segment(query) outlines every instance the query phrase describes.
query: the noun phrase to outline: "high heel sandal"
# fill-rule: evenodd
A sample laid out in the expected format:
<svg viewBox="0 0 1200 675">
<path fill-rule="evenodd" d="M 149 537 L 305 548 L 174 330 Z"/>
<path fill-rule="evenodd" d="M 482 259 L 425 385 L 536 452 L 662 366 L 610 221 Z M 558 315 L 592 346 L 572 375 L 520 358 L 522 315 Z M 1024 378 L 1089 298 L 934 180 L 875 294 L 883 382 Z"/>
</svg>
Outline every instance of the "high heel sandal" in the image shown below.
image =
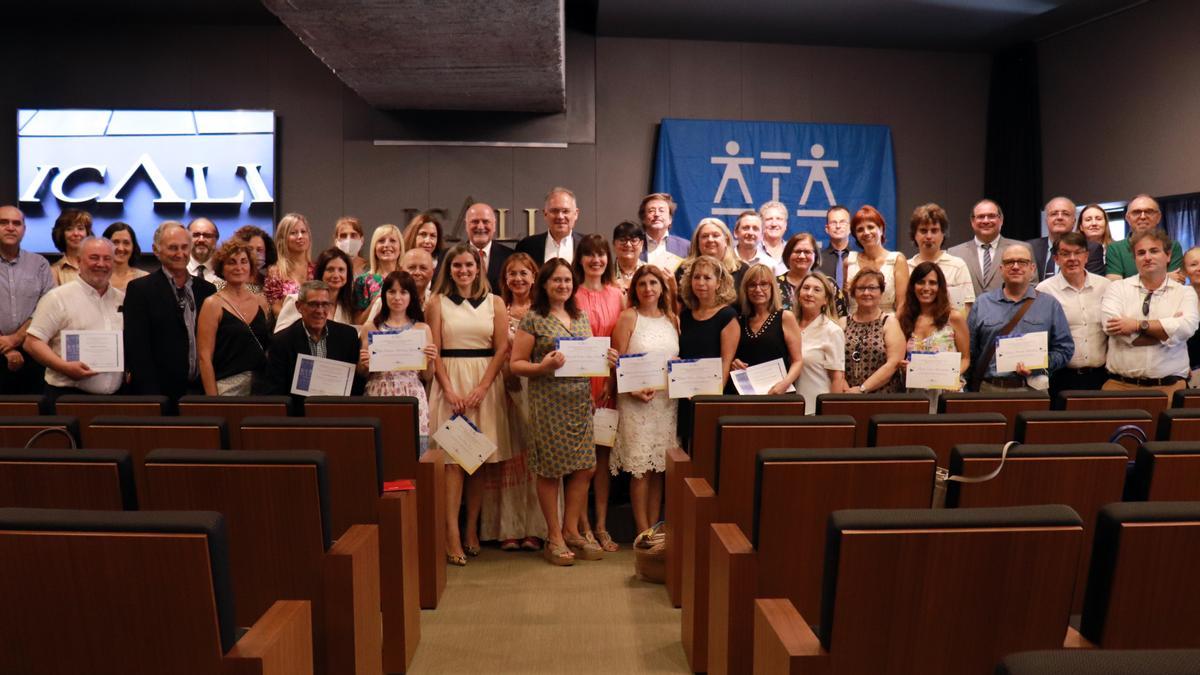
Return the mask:
<svg viewBox="0 0 1200 675">
<path fill-rule="evenodd" d="M 473 557 L 477 557 L 481 554 L 481 549 L 479 545 L 475 545 L 465 544 L 463 548 L 466 555 Z"/>
<path fill-rule="evenodd" d="M 581 536 L 573 536 L 564 535 L 564 540 L 566 544 L 575 554 L 577 558 L 584 560 L 601 560 L 604 556 L 604 551 L 596 541 L 591 532 L 589 532 L 585 535 Z"/>
<path fill-rule="evenodd" d="M 446 554 L 446 560 L 448 564 L 461 567 L 465 567 L 467 564 L 466 556 L 462 554 L 455 554 L 448 552 Z"/>
<path fill-rule="evenodd" d="M 620 547 L 612 538 L 609 532 L 605 530 L 595 530 L 595 538 L 603 550 L 610 553 L 619 551 Z"/>
<path fill-rule="evenodd" d="M 555 545 L 548 541 L 543 552 L 543 557 L 551 564 L 557 566 L 572 566 L 575 559 L 574 553 L 565 545 Z"/>
</svg>

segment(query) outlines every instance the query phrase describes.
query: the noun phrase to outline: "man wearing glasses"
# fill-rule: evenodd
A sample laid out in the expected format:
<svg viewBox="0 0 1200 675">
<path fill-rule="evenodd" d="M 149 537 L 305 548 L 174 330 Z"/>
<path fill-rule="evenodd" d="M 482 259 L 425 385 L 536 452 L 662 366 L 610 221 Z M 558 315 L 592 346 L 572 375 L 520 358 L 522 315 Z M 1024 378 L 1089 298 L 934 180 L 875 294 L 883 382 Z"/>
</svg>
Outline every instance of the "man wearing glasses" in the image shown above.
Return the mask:
<svg viewBox="0 0 1200 675">
<path fill-rule="evenodd" d="M 1066 366 L 1053 374 L 1050 379 L 1050 395 L 1052 401 L 1056 399 L 1058 392 L 1068 390 L 1099 390 L 1108 378 L 1106 363 L 1108 337 L 1105 332 L 1101 306 L 1106 290 L 1112 282 L 1101 275 L 1090 272 L 1085 266 L 1089 258 L 1089 243 L 1081 232 L 1067 232 L 1059 238 L 1054 248 L 1054 258 L 1058 272 L 1038 284 L 1037 291 L 1053 296 L 1060 302 L 1068 321 L 1075 348 L 1073 356 Z"/>
<path fill-rule="evenodd" d="M 1186 343 L 1200 324 L 1197 295 L 1168 274 L 1168 251 L 1172 241 L 1165 231 L 1150 227 L 1134 234 L 1130 243 L 1138 275 L 1112 282 L 1103 298 L 1102 307 L 1105 331 L 1109 337 L 1107 364 L 1110 379 L 1102 387 L 1106 390 L 1121 390 L 1152 388 L 1166 392 L 1169 398 L 1173 391 L 1184 388 L 1190 370 Z"/>
<path fill-rule="evenodd" d="M 296 303 L 301 320 L 274 335 L 268 357 L 263 394 L 286 395 L 290 394 L 297 358 L 299 353 L 358 365 L 360 354 L 360 343 L 357 331 L 351 326 L 328 319 L 333 309 L 333 293 L 324 281 L 314 280 L 301 284 Z M 357 373 L 352 386 L 352 395 L 361 395 L 366 381 Z"/>
<path fill-rule="evenodd" d="M 972 207 L 970 224 L 975 236 L 972 239 L 948 249 L 948 253 L 963 260 L 966 264 L 972 280 L 974 293 L 977 299 L 985 292 L 999 288 L 1003 282 L 1003 276 L 997 268 L 999 259 L 1000 251 L 1011 245 L 1022 243 L 1001 236 L 1004 217 L 999 205 L 990 199 L 982 199 Z"/>
<path fill-rule="evenodd" d="M 1158 202 L 1148 195 L 1140 193 L 1127 204 L 1125 218 L 1127 226 L 1126 240 L 1114 242 L 1108 246 L 1106 260 L 1106 276 L 1113 281 L 1131 277 L 1139 273 L 1132 246 L 1133 239 L 1137 234 L 1158 229 L 1162 216 Z M 1181 245 L 1176 241 L 1169 244 L 1169 261 L 1168 270 L 1175 281 L 1183 283 L 1182 260 L 1183 255 Z"/>
<path fill-rule="evenodd" d="M 210 283 L 215 284 L 218 277 L 212 268 L 212 257 L 219 239 L 219 231 L 215 223 L 206 218 L 200 217 L 191 221 L 187 228 L 192 240 L 191 253 L 187 268 L 189 274 L 202 277 Z"/>
<path fill-rule="evenodd" d="M 1032 248 L 1035 262 L 1038 268 L 1038 279 L 1050 279 L 1060 270 L 1055 252 L 1056 245 L 1065 234 L 1074 230 L 1076 222 L 1076 205 L 1067 197 L 1060 196 L 1052 199 L 1044 207 L 1048 236 L 1027 241 Z M 1101 275 L 1105 274 L 1105 265 L 1103 249 L 1099 244 L 1093 242 L 1088 244 L 1088 256 L 1085 267 L 1087 272 Z"/>
<path fill-rule="evenodd" d="M 1001 287 L 979 295 L 968 316 L 971 350 L 971 367 L 980 391 L 1031 390 L 1046 390 L 1049 385 L 1048 377 L 1068 363 L 1075 350 L 1069 324 L 1060 303 L 1051 295 L 1037 292 L 1031 285 L 1035 270 L 1032 252 L 1027 243 L 1015 242 L 1002 249 L 998 257 L 999 275 L 1003 280 Z M 1042 331 L 1047 332 L 1048 368 L 1028 367 L 1020 361 L 1013 371 L 997 372 L 995 354 L 997 338 L 1018 336 Z"/>
</svg>

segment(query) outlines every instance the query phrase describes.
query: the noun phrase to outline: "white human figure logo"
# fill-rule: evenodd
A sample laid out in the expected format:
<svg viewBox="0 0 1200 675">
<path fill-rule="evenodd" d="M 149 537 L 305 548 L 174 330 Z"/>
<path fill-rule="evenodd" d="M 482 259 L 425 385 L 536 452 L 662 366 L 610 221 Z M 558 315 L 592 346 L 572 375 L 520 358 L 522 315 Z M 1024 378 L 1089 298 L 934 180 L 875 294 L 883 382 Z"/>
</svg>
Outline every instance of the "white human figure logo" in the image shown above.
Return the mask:
<svg viewBox="0 0 1200 675">
<path fill-rule="evenodd" d="M 712 164 L 725 166 L 721 181 L 714 196 L 713 203 L 717 204 L 721 202 L 728 184 L 732 181 L 737 182 L 745 205 L 754 203 L 741 167 L 745 165 L 753 165 L 754 161 L 753 157 L 735 157 L 741 148 L 736 141 L 730 140 L 725 144 L 725 150 L 729 157 L 710 157 Z M 736 215 L 742 212 L 746 207 L 738 208 L 713 208 L 711 212 L 715 215 Z"/>
<path fill-rule="evenodd" d="M 775 174 L 771 179 L 771 201 L 779 201 L 780 197 L 780 181 L 779 174 L 791 174 L 791 168 L 790 163 L 791 157 L 791 153 L 787 152 L 779 152 L 765 151 L 760 153 L 760 158 L 765 161 L 784 161 L 786 164 L 778 165 L 760 165 L 759 169 L 761 173 L 768 174 Z"/>
<path fill-rule="evenodd" d="M 820 144 L 811 145 L 812 160 L 802 159 L 796 161 L 797 166 L 810 168 L 810 172 L 803 192 L 798 204 L 802 206 L 807 205 L 814 183 L 820 183 L 824 190 L 829 206 L 837 203 L 831 187 L 826 168 L 838 168 L 839 164 L 838 160 L 822 160 L 826 149 Z M 825 211 L 821 209 L 800 209 L 796 212 L 798 216 L 825 216 Z"/>
</svg>

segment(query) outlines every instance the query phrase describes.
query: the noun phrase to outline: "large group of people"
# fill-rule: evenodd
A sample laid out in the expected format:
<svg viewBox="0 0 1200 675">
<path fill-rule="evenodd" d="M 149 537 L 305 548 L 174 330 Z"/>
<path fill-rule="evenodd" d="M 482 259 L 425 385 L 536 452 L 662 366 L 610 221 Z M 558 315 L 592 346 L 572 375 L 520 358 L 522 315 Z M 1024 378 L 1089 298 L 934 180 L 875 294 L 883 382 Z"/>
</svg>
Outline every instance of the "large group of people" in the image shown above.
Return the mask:
<svg viewBox="0 0 1200 675">
<path fill-rule="evenodd" d="M 699 220 L 689 240 L 670 233 L 676 205 L 667 193 L 646 195 L 634 218 L 617 224 L 610 237 L 574 232 L 580 209 L 571 190 L 557 186 L 545 197 L 545 230 L 510 248 L 496 240 L 496 211 L 480 202 L 465 210 L 465 242 L 444 242 L 442 223 L 424 213 L 402 227 L 382 223 L 368 237 L 357 218 L 338 219 L 329 246 L 313 257 L 311 228 L 303 214 L 286 213 L 271 234 L 247 225 L 222 241 L 217 226 L 207 219 L 160 224 L 151 243 L 160 268 L 145 272 L 134 228 L 115 222 L 96 238 L 88 212 L 66 208 L 53 226 L 52 239 L 63 255 L 54 263 L 21 248 L 25 216 L 14 206 L 0 206 L 0 379 L 3 393 L 83 394 L 291 394 L 298 356 L 309 355 L 354 364 L 353 394 L 417 398 L 422 452 L 435 445 L 431 434 L 457 414 L 467 418 L 497 449 L 473 474 L 448 463 L 446 541 L 448 563 L 465 566 L 485 539 L 505 550 L 539 550 L 555 566 L 596 559 L 619 548 L 606 527 L 610 476 L 628 472 L 635 525 L 642 531 L 659 520 L 666 451 L 690 440 L 692 409 L 688 399 L 671 399 L 663 388 L 617 393 L 615 366 L 622 355 L 654 352 L 681 359 L 719 359 L 726 393 L 735 393 L 729 373 L 780 359 L 779 379 L 759 393 L 801 395 L 810 414 L 820 394 L 923 391 L 934 407 L 939 390 L 909 387 L 907 369 L 914 354 L 954 352 L 960 378 L 952 390 L 1181 389 L 1200 365 L 1200 247 L 1183 252 L 1160 226 L 1162 212 L 1153 198 L 1138 194 L 1127 206 L 1128 237 L 1114 241 L 1104 209 L 1057 196 L 1046 204 L 1047 236 L 1027 242 L 1004 238 L 1001 205 L 983 198 L 970 210 L 971 239 L 946 250 L 950 218 L 938 204 L 922 204 L 911 214 L 909 234 L 917 252 L 910 258 L 889 247 L 885 217 L 871 205 L 827 210 L 824 246 L 807 231 L 787 237 L 787 207 L 775 201 L 739 215 L 732 230 L 717 217 Z M 376 335 L 423 332 L 425 371 L 371 372 L 369 353 Z M 560 338 L 611 337 L 608 377 L 555 377 L 565 360 Z M 122 336 L 124 369 L 92 369 L 63 343 L 70 331 L 107 331 Z M 998 338 L 1046 333 L 1045 361 L 997 368 Z M 615 409 L 619 425 L 612 447 L 595 443 L 594 414 Z M 457 516 L 465 500 L 465 528 Z"/>
</svg>

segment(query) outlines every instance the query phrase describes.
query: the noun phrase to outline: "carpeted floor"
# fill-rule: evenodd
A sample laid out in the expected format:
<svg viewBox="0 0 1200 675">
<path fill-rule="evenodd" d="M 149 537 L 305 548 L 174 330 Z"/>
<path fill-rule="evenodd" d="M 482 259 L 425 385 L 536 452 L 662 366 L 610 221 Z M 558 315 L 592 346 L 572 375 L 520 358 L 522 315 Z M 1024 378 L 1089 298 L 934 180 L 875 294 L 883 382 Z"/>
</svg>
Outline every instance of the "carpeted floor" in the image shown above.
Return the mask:
<svg viewBox="0 0 1200 675">
<path fill-rule="evenodd" d="M 689 673 L 680 638 L 680 611 L 671 607 L 664 586 L 640 581 L 633 575 L 633 553 L 624 545 L 621 551 L 594 562 L 578 561 L 573 567 L 557 568 L 547 564 L 538 553 L 505 553 L 489 546 L 465 568 L 449 567 L 447 587 L 438 609 L 421 613 L 421 640 L 410 671 L 415 674 L 542 673 Z"/>
</svg>

